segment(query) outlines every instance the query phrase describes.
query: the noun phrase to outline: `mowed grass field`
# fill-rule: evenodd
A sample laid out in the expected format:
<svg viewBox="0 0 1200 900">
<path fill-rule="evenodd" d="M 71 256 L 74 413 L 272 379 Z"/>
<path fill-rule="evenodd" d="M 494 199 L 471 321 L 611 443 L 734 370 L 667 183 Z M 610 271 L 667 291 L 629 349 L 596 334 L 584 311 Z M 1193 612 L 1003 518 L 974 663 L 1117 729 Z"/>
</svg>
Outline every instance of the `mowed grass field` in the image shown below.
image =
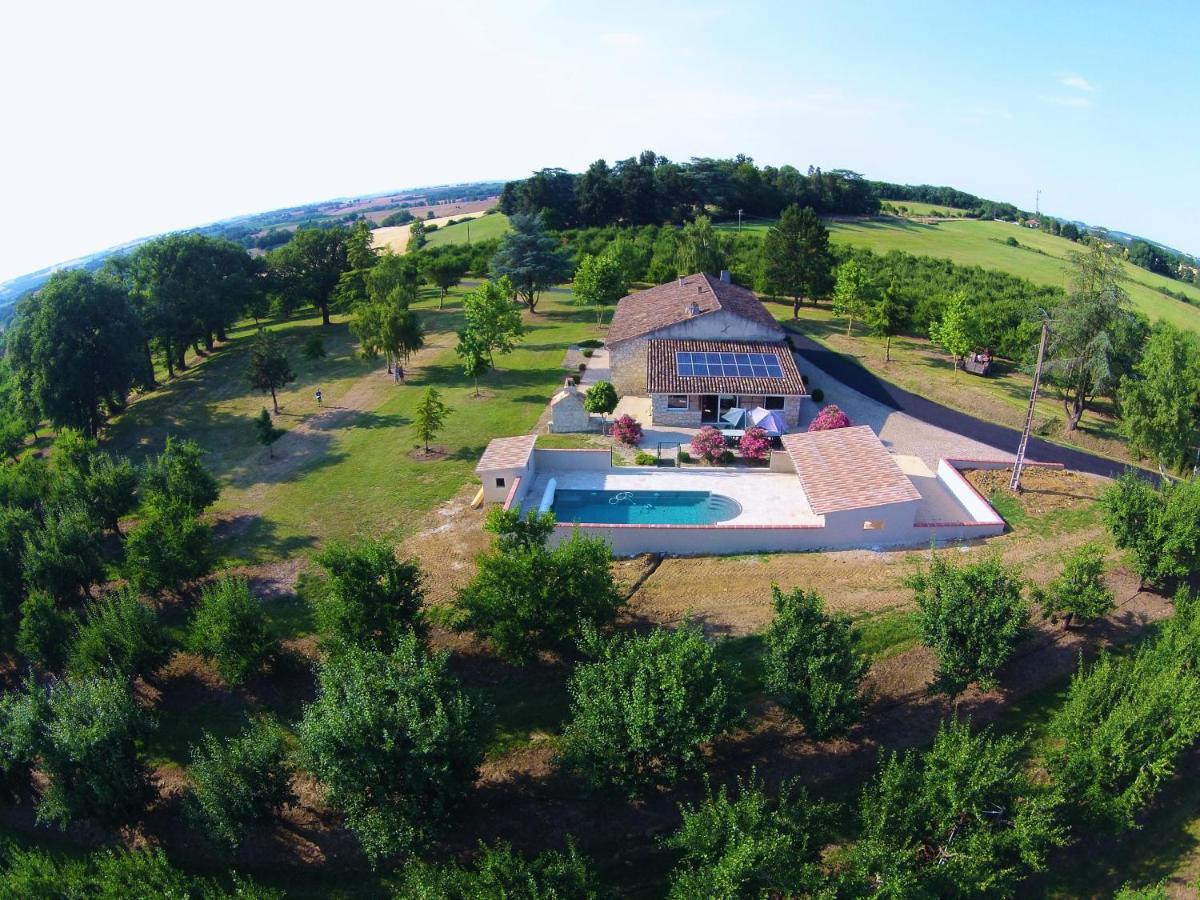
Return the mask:
<svg viewBox="0 0 1200 900">
<path fill-rule="evenodd" d="M 828 222 L 833 242 L 867 248 L 881 255 L 892 250 L 950 260 L 960 265 L 970 265 L 1007 272 L 1034 282 L 1063 288 L 1067 286 L 1069 253 L 1083 248 L 1069 240 L 1005 222 L 970 220 L 924 223 L 896 217 L 848 221 Z M 1200 331 L 1200 288 L 1161 276 L 1124 262 L 1129 279 L 1125 286 L 1135 307 L 1153 320 L 1165 320 L 1179 327 Z M 1158 287 L 1187 295 L 1195 306 L 1162 294 Z M 742 230 L 766 232 L 770 223 L 753 223 Z M 1021 245 L 1013 248 L 1005 242 L 1011 236 Z M 726 224 L 719 226 L 726 230 L 735 230 Z"/>
<path fill-rule="evenodd" d="M 160 450 L 168 434 L 197 440 L 222 487 L 217 515 L 243 523 L 230 532 L 224 547 L 227 562 L 253 564 L 274 562 L 333 540 L 363 535 L 400 539 L 417 527 L 425 513 L 476 480 L 472 469 L 490 438 L 530 431 L 564 374 L 560 367 L 567 345 L 598 334 L 590 312 L 572 305 L 569 293 L 546 293 L 536 315 L 525 314 L 528 333 L 516 352 L 497 358 L 498 370 L 481 379 L 479 398 L 454 352 L 455 330 L 461 326 L 461 299 L 467 288 L 452 289 L 444 310 L 437 310 L 436 291 L 426 291 L 416 305 L 426 329 L 426 347 L 408 363 L 406 384 L 396 384 L 380 360 L 362 360 L 344 315 L 325 328 L 315 315 L 269 325 L 282 339 L 298 379 L 279 393 L 281 410 L 275 424 L 292 432 L 271 452 L 257 444 L 252 419 L 271 399 L 249 387 L 244 374 L 253 325 L 233 330 L 229 344 L 184 376 L 133 402 L 111 428 L 107 445 L 138 460 Z M 410 455 L 418 442 L 412 426 L 412 414 L 427 386 L 435 385 L 452 412 L 434 443 L 445 451 L 431 462 Z M 309 334 L 323 335 L 328 356 L 312 363 L 299 353 Z M 313 394 L 322 389 L 325 409 L 318 410 Z"/>
<path fill-rule="evenodd" d="M 922 216 L 949 217 L 964 217 L 968 211 L 963 209 L 917 201 L 903 200 L 886 200 L 882 203 L 905 210 L 905 215 Z"/>
<path fill-rule="evenodd" d="M 468 242 L 468 230 L 470 241 L 474 242 L 502 236 L 508 229 L 508 217 L 499 212 L 474 219 L 440 228 L 427 236 L 427 246 L 438 246 L 452 244 L 464 244 Z"/>
</svg>

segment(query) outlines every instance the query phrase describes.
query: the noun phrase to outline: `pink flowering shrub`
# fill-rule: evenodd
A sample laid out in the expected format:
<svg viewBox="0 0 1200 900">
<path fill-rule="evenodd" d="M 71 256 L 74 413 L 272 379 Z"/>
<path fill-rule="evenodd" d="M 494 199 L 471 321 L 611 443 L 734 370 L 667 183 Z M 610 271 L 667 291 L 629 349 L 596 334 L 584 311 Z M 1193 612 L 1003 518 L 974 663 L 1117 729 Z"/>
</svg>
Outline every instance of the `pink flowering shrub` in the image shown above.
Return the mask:
<svg viewBox="0 0 1200 900">
<path fill-rule="evenodd" d="M 611 433 L 613 438 L 619 443 L 631 446 L 639 445 L 643 437 L 643 428 L 631 415 L 625 414 L 613 421 Z"/>
<path fill-rule="evenodd" d="M 724 458 L 726 451 L 724 436 L 712 426 L 703 426 L 692 439 L 690 446 L 692 455 L 705 460 L 711 464 L 715 464 Z"/>
<path fill-rule="evenodd" d="M 817 416 L 810 424 L 808 428 L 809 432 L 838 429 L 848 427 L 852 425 L 850 418 L 834 404 L 830 404 L 821 409 Z"/>
<path fill-rule="evenodd" d="M 764 429 L 759 427 L 752 427 L 745 432 L 739 442 L 739 450 L 742 457 L 747 459 L 760 460 L 766 458 L 770 451 L 770 441 Z"/>
</svg>

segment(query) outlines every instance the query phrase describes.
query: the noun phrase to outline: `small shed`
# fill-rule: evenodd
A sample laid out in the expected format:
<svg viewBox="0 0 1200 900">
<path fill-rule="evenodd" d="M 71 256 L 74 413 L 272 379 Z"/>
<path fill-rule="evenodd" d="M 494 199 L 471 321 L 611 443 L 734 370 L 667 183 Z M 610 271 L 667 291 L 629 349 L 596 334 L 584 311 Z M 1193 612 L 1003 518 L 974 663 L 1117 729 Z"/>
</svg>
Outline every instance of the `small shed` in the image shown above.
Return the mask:
<svg viewBox="0 0 1200 900">
<path fill-rule="evenodd" d="M 550 430 L 554 433 L 586 432 L 590 430 L 590 416 L 584 405 L 584 397 L 572 378 L 568 377 L 563 387 L 550 400 L 551 412 Z"/>
<path fill-rule="evenodd" d="M 492 439 L 474 470 L 481 478 L 486 501 L 503 503 L 517 480 L 529 475 L 536 434 Z"/>
</svg>

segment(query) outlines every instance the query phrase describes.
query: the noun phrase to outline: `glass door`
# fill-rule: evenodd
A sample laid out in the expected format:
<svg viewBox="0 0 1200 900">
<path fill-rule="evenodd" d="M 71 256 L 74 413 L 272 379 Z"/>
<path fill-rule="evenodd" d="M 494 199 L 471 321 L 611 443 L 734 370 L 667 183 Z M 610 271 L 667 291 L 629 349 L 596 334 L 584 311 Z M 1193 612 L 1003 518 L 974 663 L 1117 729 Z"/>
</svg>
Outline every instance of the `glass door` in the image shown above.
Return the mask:
<svg viewBox="0 0 1200 900">
<path fill-rule="evenodd" d="M 702 423 L 709 424 L 717 422 L 719 417 L 718 408 L 718 397 L 715 395 L 701 395 L 700 399 L 701 411 L 701 419 Z"/>
</svg>

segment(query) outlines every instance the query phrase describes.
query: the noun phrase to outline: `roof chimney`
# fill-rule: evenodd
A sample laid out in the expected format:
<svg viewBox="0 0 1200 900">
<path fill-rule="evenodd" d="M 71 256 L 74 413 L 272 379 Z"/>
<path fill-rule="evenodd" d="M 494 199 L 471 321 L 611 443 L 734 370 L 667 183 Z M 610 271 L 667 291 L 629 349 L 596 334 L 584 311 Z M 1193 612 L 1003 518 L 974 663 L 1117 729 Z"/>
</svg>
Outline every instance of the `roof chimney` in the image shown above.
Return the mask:
<svg viewBox="0 0 1200 900">
<path fill-rule="evenodd" d="M 678 280 L 678 286 L 680 287 L 684 286 L 684 277 L 679 275 Z"/>
<path fill-rule="evenodd" d="M 725 284 L 731 284 L 731 275 L 730 271 L 726 269 L 722 269 L 720 272 L 720 281 Z"/>
</svg>

